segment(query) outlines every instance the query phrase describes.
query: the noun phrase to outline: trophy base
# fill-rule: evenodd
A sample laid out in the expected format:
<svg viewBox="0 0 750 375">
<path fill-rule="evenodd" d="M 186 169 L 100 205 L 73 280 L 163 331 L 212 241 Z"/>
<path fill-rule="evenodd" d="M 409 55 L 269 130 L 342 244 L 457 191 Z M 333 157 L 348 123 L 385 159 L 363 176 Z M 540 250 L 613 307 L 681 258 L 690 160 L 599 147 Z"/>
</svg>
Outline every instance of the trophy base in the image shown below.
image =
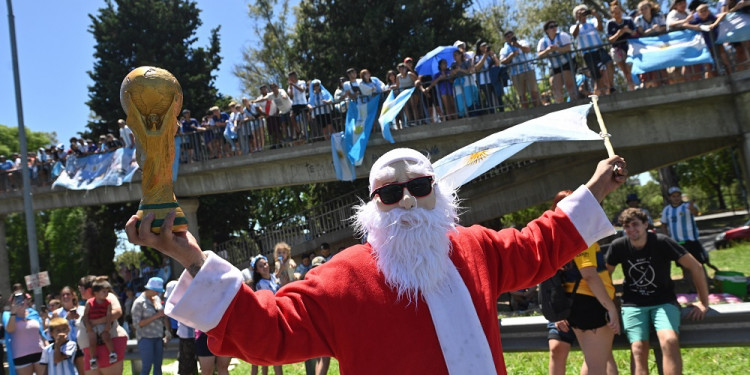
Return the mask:
<svg viewBox="0 0 750 375">
<path fill-rule="evenodd" d="M 140 228 L 141 220 L 147 213 L 154 213 L 155 217 L 150 229 L 152 233 L 159 234 L 165 218 L 170 211 L 174 210 L 176 211 L 176 215 L 172 229 L 172 232 L 186 232 L 188 229 L 188 222 L 181 208 L 177 202 L 169 202 L 171 203 L 149 204 L 143 204 L 139 205 L 136 215 L 139 219 L 136 224 L 136 228 Z"/>
</svg>

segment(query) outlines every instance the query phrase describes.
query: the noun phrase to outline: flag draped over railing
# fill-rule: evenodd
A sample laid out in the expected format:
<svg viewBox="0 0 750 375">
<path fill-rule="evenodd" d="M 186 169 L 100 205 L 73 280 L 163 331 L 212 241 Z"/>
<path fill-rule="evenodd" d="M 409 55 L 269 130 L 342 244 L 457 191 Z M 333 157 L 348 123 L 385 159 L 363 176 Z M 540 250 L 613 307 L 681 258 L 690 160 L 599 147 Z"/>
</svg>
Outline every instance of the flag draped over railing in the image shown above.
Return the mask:
<svg viewBox="0 0 750 375">
<path fill-rule="evenodd" d="M 380 95 L 379 93 L 371 96 L 360 96 L 356 102 L 350 101 L 349 103 L 346 120 L 344 136 L 344 143 L 348 159 L 353 165 L 357 166 L 361 165 L 365 152 L 367 143 L 372 130 L 373 124 L 377 116 Z"/>
<path fill-rule="evenodd" d="M 383 105 L 379 119 L 380 124 L 383 137 L 385 139 L 392 143 L 396 143 L 392 136 L 390 127 L 392 123 L 401 111 L 410 98 L 416 88 L 412 87 L 403 91 L 396 96 L 394 91 L 391 91 L 388 96 Z"/>
<path fill-rule="evenodd" d="M 66 167 L 52 185 L 53 188 L 58 187 L 62 187 L 73 190 L 91 190 L 101 186 L 119 186 L 126 182 L 131 182 L 132 177 L 138 168 L 135 156 L 135 149 L 129 148 L 120 148 L 112 152 L 96 154 L 80 157 L 75 157 L 69 156 L 66 162 Z"/>
<path fill-rule="evenodd" d="M 337 179 L 341 181 L 353 181 L 356 177 L 355 166 L 350 162 L 348 157 L 347 157 L 344 145 L 344 132 L 338 132 L 331 135 L 332 157 Z"/>
<path fill-rule="evenodd" d="M 630 45 L 628 52 L 627 62 L 632 64 L 632 74 L 639 74 L 672 67 L 684 66 L 714 62 L 701 33 L 691 30 L 682 30 L 651 37 L 646 37 L 627 40 Z"/>
<path fill-rule="evenodd" d="M 587 116 L 592 104 L 586 104 L 551 113 L 525 122 L 491 135 L 464 147 L 448 155 L 434 163 L 433 167 L 438 178 L 455 188 L 459 187 L 491 169 L 531 144 L 535 142 L 575 140 L 601 140 L 601 136 L 587 127 Z"/>
</svg>

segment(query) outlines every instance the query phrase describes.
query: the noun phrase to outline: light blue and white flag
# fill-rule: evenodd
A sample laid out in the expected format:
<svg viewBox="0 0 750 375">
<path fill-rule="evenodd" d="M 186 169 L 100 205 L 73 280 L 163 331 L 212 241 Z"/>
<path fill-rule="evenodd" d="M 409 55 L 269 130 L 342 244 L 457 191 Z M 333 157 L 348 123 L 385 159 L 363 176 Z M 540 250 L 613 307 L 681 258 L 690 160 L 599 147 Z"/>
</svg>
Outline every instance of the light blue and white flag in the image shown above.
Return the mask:
<svg viewBox="0 0 750 375">
<path fill-rule="evenodd" d="M 738 42 L 750 40 L 750 14 L 741 12 L 731 12 L 718 24 L 718 35 L 716 43 L 719 44 L 730 42 Z"/>
<path fill-rule="evenodd" d="M 403 108 L 410 98 L 415 89 L 414 87 L 402 91 L 398 96 L 395 96 L 394 91 L 390 92 L 382 107 L 379 121 L 383 137 L 391 143 L 396 143 L 391 134 L 391 124 Z"/>
<path fill-rule="evenodd" d="M 439 180 L 446 182 L 455 189 L 459 187 L 491 169 L 534 142 L 574 140 L 602 140 L 601 136 L 587 127 L 587 116 L 592 104 L 586 104 L 551 113 L 525 122 L 491 135 L 462 148 L 444 157 L 433 164 L 434 170 Z"/>
<path fill-rule="evenodd" d="M 130 182 L 134 173 L 139 168 L 135 158 L 135 149 L 127 148 L 120 148 L 112 152 L 90 155 L 77 158 L 73 158 L 66 163 L 66 167 L 52 185 L 53 188 L 60 186 L 73 190 L 91 190 L 101 186 L 119 186 L 126 182 Z"/>
<path fill-rule="evenodd" d="M 628 53 L 627 62 L 632 64 L 632 74 L 639 74 L 671 67 L 684 66 L 714 62 L 701 33 L 691 30 L 680 30 L 657 36 L 632 39 L 627 40 L 630 46 Z"/>
<path fill-rule="evenodd" d="M 332 157 L 337 179 L 343 181 L 354 181 L 356 177 L 355 168 L 346 155 L 344 145 L 344 132 L 338 132 L 331 135 L 331 139 Z"/>
<path fill-rule="evenodd" d="M 371 96 L 360 96 L 357 101 L 349 101 L 345 127 L 344 142 L 346 153 L 349 160 L 353 165 L 357 166 L 361 165 L 364 157 L 366 147 L 373 125 L 378 113 L 379 99 L 379 93 Z"/>
</svg>

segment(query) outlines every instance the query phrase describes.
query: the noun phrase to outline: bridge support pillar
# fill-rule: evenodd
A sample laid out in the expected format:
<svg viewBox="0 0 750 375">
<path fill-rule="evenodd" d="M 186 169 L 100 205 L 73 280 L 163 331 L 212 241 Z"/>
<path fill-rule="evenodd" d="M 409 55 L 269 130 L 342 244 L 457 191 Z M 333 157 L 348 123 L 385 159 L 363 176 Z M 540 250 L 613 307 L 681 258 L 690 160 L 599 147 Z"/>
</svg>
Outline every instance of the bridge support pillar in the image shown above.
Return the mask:
<svg viewBox="0 0 750 375">
<path fill-rule="evenodd" d="M 9 269 L 9 257 L 6 242 L 7 244 L 5 229 L 5 223 L 6 215 L 0 215 L 0 293 L 5 296 L 11 296 L 11 289 Z"/>
</svg>

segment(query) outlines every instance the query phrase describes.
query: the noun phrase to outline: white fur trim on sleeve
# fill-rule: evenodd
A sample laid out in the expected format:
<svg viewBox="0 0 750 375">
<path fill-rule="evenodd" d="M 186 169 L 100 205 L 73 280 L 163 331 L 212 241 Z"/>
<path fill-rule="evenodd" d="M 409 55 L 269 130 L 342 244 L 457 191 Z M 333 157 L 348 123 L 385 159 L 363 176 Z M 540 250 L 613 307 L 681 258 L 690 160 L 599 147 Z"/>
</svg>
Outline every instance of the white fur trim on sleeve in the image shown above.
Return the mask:
<svg viewBox="0 0 750 375">
<path fill-rule="evenodd" d="M 610 222 L 600 204 L 589 190 L 583 184 L 569 196 L 560 201 L 557 207 L 566 213 L 588 246 L 592 245 L 601 238 L 616 234 L 614 228 Z"/>
<path fill-rule="evenodd" d="M 216 327 L 239 290 L 243 282 L 242 272 L 225 260 L 210 251 L 206 251 L 208 257 L 194 279 L 186 270 L 181 276 L 178 283 L 165 305 L 165 313 L 172 318 L 189 326 L 206 332 Z"/>
</svg>

